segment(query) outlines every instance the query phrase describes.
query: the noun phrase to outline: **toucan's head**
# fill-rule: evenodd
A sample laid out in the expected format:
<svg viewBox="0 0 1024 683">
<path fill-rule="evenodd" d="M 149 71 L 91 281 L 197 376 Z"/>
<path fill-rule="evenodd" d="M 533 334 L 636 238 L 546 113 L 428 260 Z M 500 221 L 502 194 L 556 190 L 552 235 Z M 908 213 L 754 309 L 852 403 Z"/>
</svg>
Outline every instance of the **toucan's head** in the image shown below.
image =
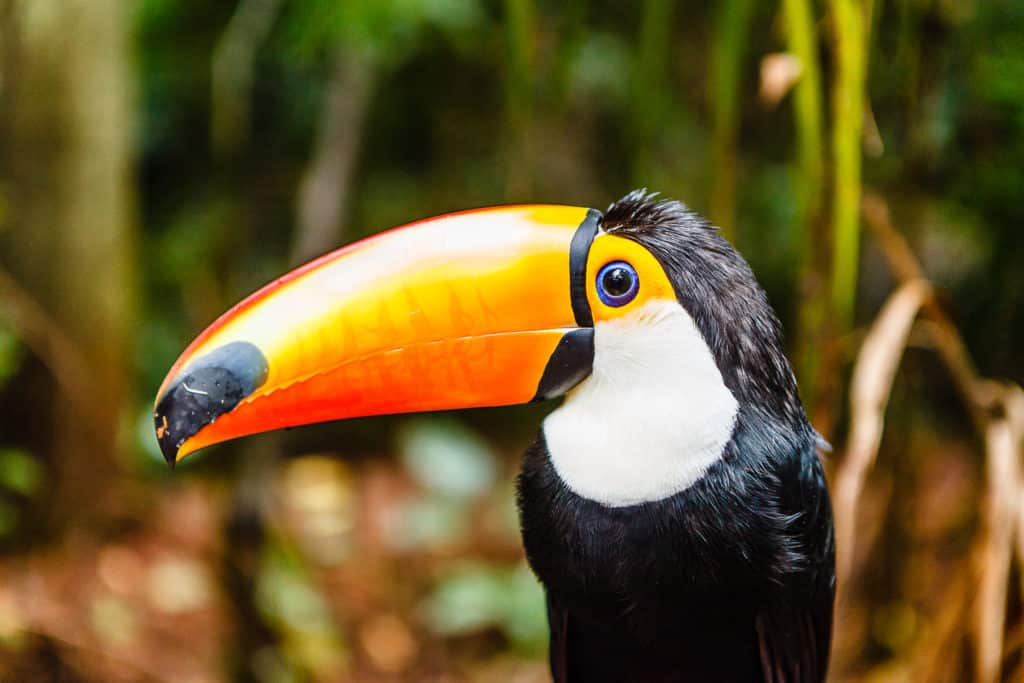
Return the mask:
<svg viewBox="0 0 1024 683">
<path fill-rule="evenodd" d="M 524 403 L 572 393 L 564 405 L 547 418 L 544 429 L 556 468 L 575 491 L 614 506 L 668 495 L 696 477 L 721 453 L 745 402 L 785 420 L 802 420 L 791 372 L 779 346 L 778 325 L 747 265 L 716 231 L 680 204 L 635 191 L 610 207 L 606 215 L 592 209 L 545 205 L 501 207 L 450 214 L 401 227 L 333 252 L 274 281 L 224 314 L 192 343 L 173 366 L 158 393 L 155 412 L 156 433 L 164 455 L 171 464 L 201 447 L 256 432 L 358 416 Z M 651 455 L 639 463 L 614 452 L 625 438 Z M 618 436 L 603 446 L 594 441 L 614 429 Z"/>
</svg>

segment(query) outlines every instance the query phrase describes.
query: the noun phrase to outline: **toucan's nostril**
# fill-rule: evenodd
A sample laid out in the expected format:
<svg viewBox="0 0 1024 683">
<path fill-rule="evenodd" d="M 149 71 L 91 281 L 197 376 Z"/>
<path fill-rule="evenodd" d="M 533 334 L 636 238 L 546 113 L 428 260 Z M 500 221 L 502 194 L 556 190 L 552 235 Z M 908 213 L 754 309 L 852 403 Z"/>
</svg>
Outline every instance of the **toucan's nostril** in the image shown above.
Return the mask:
<svg viewBox="0 0 1024 683">
<path fill-rule="evenodd" d="M 192 362 L 185 368 L 158 403 L 154 415 L 157 437 L 164 457 L 172 467 L 176 462 L 178 450 L 185 441 L 203 428 L 234 408 L 240 401 L 253 392 L 265 382 L 269 370 L 266 358 L 256 346 L 247 342 L 232 342 L 216 349 Z"/>
</svg>

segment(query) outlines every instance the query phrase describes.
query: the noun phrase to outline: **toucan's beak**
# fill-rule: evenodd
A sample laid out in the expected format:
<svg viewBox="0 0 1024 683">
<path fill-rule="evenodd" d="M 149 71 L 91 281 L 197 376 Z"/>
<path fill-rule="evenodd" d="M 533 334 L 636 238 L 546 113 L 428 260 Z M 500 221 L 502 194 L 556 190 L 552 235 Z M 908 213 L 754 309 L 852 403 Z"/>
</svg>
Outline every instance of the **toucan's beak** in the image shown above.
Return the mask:
<svg viewBox="0 0 1024 683">
<path fill-rule="evenodd" d="M 531 205 L 478 210 L 447 215 L 392 230 L 321 257 L 264 287 L 219 318 L 186 349 L 167 375 L 159 391 L 155 411 L 156 432 L 163 453 L 170 465 L 202 447 L 248 434 L 304 424 L 361 416 L 522 403 L 562 395 L 590 373 L 593 356 L 592 325 L 585 292 L 586 255 L 601 215 L 597 211 L 574 207 Z"/>
</svg>

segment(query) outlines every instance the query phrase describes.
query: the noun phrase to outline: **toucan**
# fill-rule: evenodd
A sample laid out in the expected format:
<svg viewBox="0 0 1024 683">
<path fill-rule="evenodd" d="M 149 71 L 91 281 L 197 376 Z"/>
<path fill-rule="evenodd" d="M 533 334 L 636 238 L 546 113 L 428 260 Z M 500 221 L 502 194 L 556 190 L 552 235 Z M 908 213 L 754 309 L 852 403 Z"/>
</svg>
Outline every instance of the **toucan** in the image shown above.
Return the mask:
<svg viewBox="0 0 1024 683">
<path fill-rule="evenodd" d="M 356 242 L 286 274 L 235 306 L 203 331 L 174 364 L 159 390 L 155 407 L 156 436 L 170 465 L 204 446 L 258 432 L 351 417 L 527 403 L 562 397 L 523 458 L 517 486 L 525 556 L 545 589 L 550 635 L 549 661 L 555 683 L 639 682 L 816 683 L 825 678 L 830 646 L 835 579 L 832 517 L 817 435 L 807 420 L 782 343 L 779 322 L 747 263 L 715 227 L 682 204 L 638 189 L 601 211 L 560 205 L 519 205 L 466 211 L 423 220 Z"/>
</svg>

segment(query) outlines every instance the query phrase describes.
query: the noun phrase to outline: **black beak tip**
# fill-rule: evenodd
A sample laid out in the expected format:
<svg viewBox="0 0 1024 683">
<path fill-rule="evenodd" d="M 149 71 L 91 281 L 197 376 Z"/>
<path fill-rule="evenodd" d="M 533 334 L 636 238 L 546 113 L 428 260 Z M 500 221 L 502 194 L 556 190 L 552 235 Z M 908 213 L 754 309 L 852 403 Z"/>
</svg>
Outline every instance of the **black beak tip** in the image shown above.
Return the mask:
<svg viewBox="0 0 1024 683">
<path fill-rule="evenodd" d="M 169 423 L 167 415 L 162 415 L 158 409 L 154 414 L 154 419 L 157 439 L 161 452 L 170 468 L 174 470 L 177 460 L 177 453 L 180 444 L 174 444 L 168 433 L 169 429 Z"/>
<path fill-rule="evenodd" d="M 255 345 L 245 342 L 233 342 L 215 350 L 192 363 L 183 371 L 157 403 L 154 418 L 157 438 L 163 455 L 169 465 L 174 468 L 179 450 L 184 442 L 220 416 L 228 412 L 266 380 L 268 369 L 266 359 Z"/>
</svg>

